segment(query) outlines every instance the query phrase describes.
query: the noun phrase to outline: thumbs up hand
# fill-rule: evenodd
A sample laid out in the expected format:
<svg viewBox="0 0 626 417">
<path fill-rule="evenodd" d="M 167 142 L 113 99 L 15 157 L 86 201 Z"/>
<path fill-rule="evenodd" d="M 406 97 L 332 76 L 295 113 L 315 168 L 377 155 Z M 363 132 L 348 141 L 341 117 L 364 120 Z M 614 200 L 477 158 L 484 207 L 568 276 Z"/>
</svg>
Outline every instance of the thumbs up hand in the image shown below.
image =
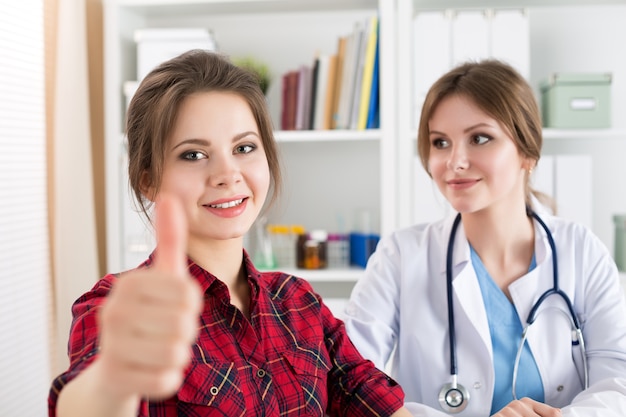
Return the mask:
<svg viewBox="0 0 626 417">
<path fill-rule="evenodd" d="M 156 224 L 157 246 L 154 263 L 150 268 L 134 270 L 124 274 L 117 280 L 100 313 L 100 355 L 98 359 L 104 380 L 117 398 L 138 398 L 142 397 L 163 398 L 173 395 L 181 386 L 184 371 L 190 360 L 190 346 L 196 339 L 198 328 L 198 319 L 202 306 L 202 295 L 199 285 L 188 274 L 186 261 L 187 227 L 185 215 L 179 201 L 169 196 L 161 196 L 156 203 Z"/>
</svg>

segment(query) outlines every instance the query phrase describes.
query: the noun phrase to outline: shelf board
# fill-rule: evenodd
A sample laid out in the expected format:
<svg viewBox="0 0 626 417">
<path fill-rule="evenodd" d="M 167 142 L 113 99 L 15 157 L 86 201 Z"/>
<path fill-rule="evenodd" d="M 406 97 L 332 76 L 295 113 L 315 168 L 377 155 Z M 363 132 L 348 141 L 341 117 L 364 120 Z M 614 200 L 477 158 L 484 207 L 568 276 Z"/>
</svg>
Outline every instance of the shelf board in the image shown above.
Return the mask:
<svg viewBox="0 0 626 417">
<path fill-rule="evenodd" d="M 496 8 L 516 8 L 539 7 L 578 6 L 591 5 L 589 6 L 607 5 L 624 4 L 625 0 L 503 0 L 447 0 L 442 2 L 441 0 L 413 0 L 415 9 L 420 10 L 431 9 L 429 10 L 446 9 L 473 9 Z"/>
<path fill-rule="evenodd" d="M 375 141 L 380 139 L 381 135 L 381 131 L 378 129 L 354 130 L 341 130 L 304 130 L 282 131 L 275 131 L 275 137 L 278 142 L 309 142 L 332 141 Z"/>
<path fill-rule="evenodd" d="M 305 279 L 310 282 L 325 282 L 329 283 L 338 282 L 356 282 L 364 272 L 364 268 L 354 267 L 343 269 L 321 269 L 317 270 L 305 269 L 277 269 L 282 272 L 296 276 Z"/>
<path fill-rule="evenodd" d="M 300 12 L 317 11 L 365 10 L 377 9 L 379 0 L 255 0 L 117 0 L 117 5 L 142 14 L 146 16 L 166 16 L 174 14 L 202 14 L 206 13 L 215 14 L 270 13 Z"/>
<path fill-rule="evenodd" d="M 617 139 L 626 140 L 626 129 L 617 129 L 613 128 L 601 129 L 566 129 L 544 128 L 543 132 L 544 139 L 549 140 L 587 139 Z"/>
</svg>

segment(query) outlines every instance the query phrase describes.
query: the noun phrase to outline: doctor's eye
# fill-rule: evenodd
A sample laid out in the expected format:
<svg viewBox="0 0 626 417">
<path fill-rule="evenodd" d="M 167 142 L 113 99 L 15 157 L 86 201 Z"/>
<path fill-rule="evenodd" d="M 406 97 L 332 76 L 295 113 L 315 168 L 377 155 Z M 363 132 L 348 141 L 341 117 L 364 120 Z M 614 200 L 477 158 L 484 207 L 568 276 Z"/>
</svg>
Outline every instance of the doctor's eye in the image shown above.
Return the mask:
<svg viewBox="0 0 626 417">
<path fill-rule="evenodd" d="M 238 145 L 235 149 L 235 153 L 240 154 L 245 154 L 249 153 L 253 151 L 257 148 L 257 146 L 252 144 L 241 144 L 243 145 Z"/>
<path fill-rule="evenodd" d="M 478 134 L 473 136 L 472 137 L 471 139 L 474 144 L 481 145 L 487 143 L 493 139 L 490 136 L 481 134 Z"/>
<path fill-rule="evenodd" d="M 198 151 L 188 151 L 181 154 L 180 158 L 184 160 L 193 161 L 204 159 L 207 159 L 208 157 L 205 153 Z"/>
<path fill-rule="evenodd" d="M 437 138 L 431 141 L 431 146 L 437 149 L 443 149 L 448 147 L 449 145 L 449 141 L 445 139 L 439 138 Z"/>
</svg>

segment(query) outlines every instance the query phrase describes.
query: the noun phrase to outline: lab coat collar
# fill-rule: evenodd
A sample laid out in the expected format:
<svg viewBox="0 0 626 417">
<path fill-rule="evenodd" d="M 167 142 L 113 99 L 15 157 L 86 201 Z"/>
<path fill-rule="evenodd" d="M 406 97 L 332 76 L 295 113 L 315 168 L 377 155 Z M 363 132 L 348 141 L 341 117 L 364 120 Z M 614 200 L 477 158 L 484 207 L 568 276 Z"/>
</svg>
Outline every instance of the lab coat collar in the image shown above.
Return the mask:
<svg viewBox="0 0 626 417">
<path fill-rule="evenodd" d="M 465 234 L 461 223 L 457 229 L 454 242 L 453 257 L 453 281 L 460 269 L 471 261 L 469 244 Z M 538 222 L 534 219 L 535 235 L 535 257 L 537 265 L 543 263 L 550 254 L 550 249 L 546 233 Z M 442 220 L 442 229 L 443 245 L 445 252 L 440 267 L 440 272 L 445 274 L 446 270 L 446 257 L 447 247 L 453 223 L 458 213 L 454 212 Z M 550 229 L 552 222 L 552 217 L 545 210 L 538 214 Z"/>
<path fill-rule="evenodd" d="M 453 285 L 455 294 L 463 294 L 462 298 L 457 296 L 455 302 L 459 303 L 458 315 L 467 314 L 469 321 L 480 336 L 489 355 L 492 356 L 489 326 L 479 284 L 471 262 L 470 248 L 462 226 L 458 226 L 455 238 L 453 253 Z M 538 222 L 534 221 L 535 229 L 535 257 L 537 265 L 535 269 L 511 284 L 509 288 L 523 326 L 534 303 L 533 297 L 537 297 L 552 286 L 552 279 L 545 279 L 546 275 L 552 277 L 551 272 L 545 273 L 546 269 L 552 272 L 552 257 L 546 233 Z M 442 221 L 442 236 L 446 250 L 456 212 Z M 551 217 L 546 213 L 542 213 L 541 217 L 549 228 L 552 222 Z M 441 266 L 442 274 L 445 278 L 446 264 L 446 258 L 444 254 Z"/>
</svg>

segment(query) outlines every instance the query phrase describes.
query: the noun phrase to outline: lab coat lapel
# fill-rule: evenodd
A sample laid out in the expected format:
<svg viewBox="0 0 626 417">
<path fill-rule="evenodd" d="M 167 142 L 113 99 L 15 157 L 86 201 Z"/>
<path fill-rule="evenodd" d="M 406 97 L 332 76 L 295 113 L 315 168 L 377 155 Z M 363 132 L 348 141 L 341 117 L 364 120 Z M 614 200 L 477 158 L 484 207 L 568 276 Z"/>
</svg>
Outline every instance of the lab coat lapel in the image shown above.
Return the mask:
<svg viewBox="0 0 626 417">
<path fill-rule="evenodd" d="M 552 287 L 553 281 L 552 255 L 549 246 L 545 233 L 541 227 L 536 224 L 535 229 L 536 238 L 535 241 L 535 252 L 536 268 L 525 276 L 513 282 L 509 287 L 509 291 L 514 304 L 523 326 L 525 326 L 530 311 L 540 295 Z"/>
<path fill-rule="evenodd" d="M 471 262 L 467 262 L 460 272 L 453 280 L 455 311 L 457 332 L 460 336 L 463 332 L 459 329 L 467 329 L 471 327 L 475 329 L 491 356 L 491 340 L 489 326 L 480 288 L 474 269 Z"/>
</svg>

